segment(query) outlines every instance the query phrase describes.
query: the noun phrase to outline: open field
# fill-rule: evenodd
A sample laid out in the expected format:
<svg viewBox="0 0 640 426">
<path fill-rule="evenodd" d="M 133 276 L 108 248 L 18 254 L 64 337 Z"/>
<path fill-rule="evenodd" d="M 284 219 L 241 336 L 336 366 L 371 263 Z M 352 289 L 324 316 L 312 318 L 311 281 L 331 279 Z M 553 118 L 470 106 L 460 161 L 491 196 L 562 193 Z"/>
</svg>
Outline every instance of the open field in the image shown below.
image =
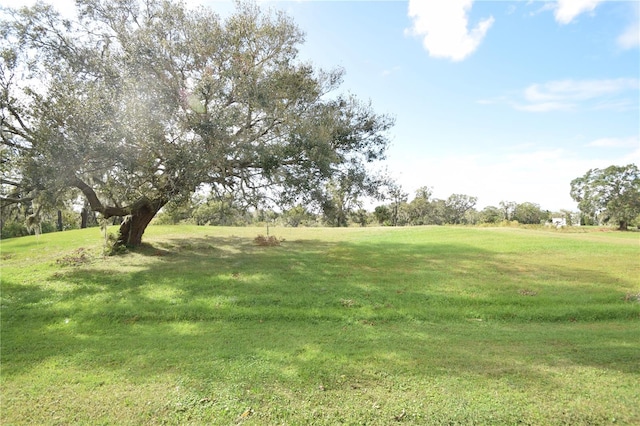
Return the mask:
<svg viewBox="0 0 640 426">
<path fill-rule="evenodd" d="M 124 256 L 102 257 L 101 233 L 93 229 L 6 240 L 1 242 L 1 424 L 173 425 L 387 424 L 640 424 L 640 234 L 611 232 L 572 233 L 511 228 L 422 227 L 418 228 L 272 229 L 271 233 L 286 240 L 278 247 L 259 247 L 252 241 L 264 228 L 173 227 L 154 226 L 147 229 L 144 248 Z"/>
</svg>

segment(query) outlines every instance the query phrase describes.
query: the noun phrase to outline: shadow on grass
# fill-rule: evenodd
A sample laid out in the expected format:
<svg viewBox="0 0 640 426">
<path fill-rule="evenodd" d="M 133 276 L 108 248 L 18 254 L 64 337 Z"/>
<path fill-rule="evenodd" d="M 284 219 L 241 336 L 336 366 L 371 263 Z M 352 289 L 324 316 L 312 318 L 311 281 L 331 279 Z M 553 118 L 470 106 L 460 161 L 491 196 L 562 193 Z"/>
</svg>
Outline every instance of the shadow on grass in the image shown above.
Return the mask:
<svg viewBox="0 0 640 426">
<path fill-rule="evenodd" d="M 50 277 L 48 285 L 23 285 L 3 279 L 2 341 L 3 375 L 7 377 L 25 373 L 50 359 L 61 358 L 84 369 L 109 370 L 139 382 L 172 371 L 196 383 L 253 382 L 263 383 L 315 381 L 324 386 L 348 387 L 359 374 L 363 382 L 377 381 L 380 375 L 460 375 L 499 376 L 505 374 L 524 374 L 525 379 L 545 380 L 535 365 L 556 363 L 599 367 L 638 375 L 637 364 L 639 306 L 619 299 L 617 277 L 588 269 L 529 267 L 525 273 L 490 251 L 462 244 L 349 244 L 309 240 L 287 241 L 278 247 L 259 247 L 245 237 L 205 237 L 188 239 L 175 238 L 139 248 L 136 258 L 123 257 L 75 268 L 62 268 Z M 628 321 L 629 326 L 613 330 L 592 325 L 601 320 Z M 582 294 L 596 283 L 600 287 L 599 301 Z M 522 285 L 537 292 L 532 298 L 521 294 Z M 254 366 L 244 375 L 237 372 L 248 366 Z M 557 283 L 572 282 L 570 289 Z"/>
</svg>

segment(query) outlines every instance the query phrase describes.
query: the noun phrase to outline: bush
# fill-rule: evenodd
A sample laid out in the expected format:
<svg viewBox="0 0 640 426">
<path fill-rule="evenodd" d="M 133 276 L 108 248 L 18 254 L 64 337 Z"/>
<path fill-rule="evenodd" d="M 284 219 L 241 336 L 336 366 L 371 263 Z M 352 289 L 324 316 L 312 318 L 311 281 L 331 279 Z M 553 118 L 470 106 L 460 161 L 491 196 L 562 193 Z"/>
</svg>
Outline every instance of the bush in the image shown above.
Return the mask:
<svg viewBox="0 0 640 426">
<path fill-rule="evenodd" d="M 58 231 L 57 226 L 54 222 L 44 221 L 40 224 L 41 228 L 41 233 L 47 233 L 56 232 Z"/>
<path fill-rule="evenodd" d="M 30 234 L 24 224 L 16 221 L 9 221 L 5 222 L 0 232 L 0 238 L 4 239 L 9 238 L 26 236 Z"/>
<path fill-rule="evenodd" d="M 260 246 L 279 246 L 283 240 L 279 239 L 278 238 L 274 236 L 270 236 L 266 237 L 262 235 L 258 235 L 254 240 L 255 243 Z"/>
<path fill-rule="evenodd" d="M 105 234 L 105 238 L 103 250 L 103 256 L 113 256 L 123 254 L 127 252 L 127 247 L 123 245 L 118 245 L 117 242 L 118 236 L 112 233 L 107 233 L 104 227 L 103 231 Z"/>
</svg>

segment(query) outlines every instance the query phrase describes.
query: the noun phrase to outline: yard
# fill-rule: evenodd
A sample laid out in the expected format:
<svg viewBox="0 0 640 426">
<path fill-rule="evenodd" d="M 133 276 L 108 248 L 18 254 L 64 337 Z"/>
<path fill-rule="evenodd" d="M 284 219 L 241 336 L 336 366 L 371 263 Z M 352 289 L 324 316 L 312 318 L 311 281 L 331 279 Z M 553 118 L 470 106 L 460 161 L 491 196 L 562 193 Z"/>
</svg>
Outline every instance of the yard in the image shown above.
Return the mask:
<svg viewBox="0 0 640 426">
<path fill-rule="evenodd" d="M 99 228 L 2 240 L 1 335 L 1 421 L 3 425 L 40 424 L 169 424 L 260 425 L 291 424 L 418 424 L 640 424 L 640 234 L 581 229 L 573 232 L 535 229 L 442 227 L 388 228 L 277 228 L 270 231 L 283 241 L 276 247 L 262 247 L 253 242 L 265 229 L 174 226 L 152 226 L 147 230 L 144 247 L 126 255 L 103 257 Z"/>
</svg>

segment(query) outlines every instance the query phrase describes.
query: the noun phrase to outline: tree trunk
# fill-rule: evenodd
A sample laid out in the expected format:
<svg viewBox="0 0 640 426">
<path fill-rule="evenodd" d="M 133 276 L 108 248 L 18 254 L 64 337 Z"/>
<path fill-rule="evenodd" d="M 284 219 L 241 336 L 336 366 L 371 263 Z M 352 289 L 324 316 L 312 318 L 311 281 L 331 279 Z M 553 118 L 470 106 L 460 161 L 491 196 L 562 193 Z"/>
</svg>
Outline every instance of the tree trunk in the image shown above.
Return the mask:
<svg viewBox="0 0 640 426">
<path fill-rule="evenodd" d="M 131 215 L 127 216 L 120 226 L 116 246 L 138 247 L 142 241 L 142 236 L 148 225 L 159 210 L 159 208 L 155 209 L 148 205 L 145 205 L 140 208 L 133 211 Z"/>
<path fill-rule="evenodd" d="M 57 227 L 58 231 L 63 231 L 63 223 L 62 212 L 61 210 L 57 210 Z"/>
<path fill-rule="evenodd" d="M 627 231 L 628 229 L 628 225 L 627 221 L 619 221 L 619 230 L 622 231 Z"/>
<path fill-rule="evenodd" d="M 169 201 L 168 196 L 164 195 L 152 200 L 142 197 L 129 206 L 107 206 L 103 205 L 94 190 L 87 184 L 76 176 L 71 176 L 70 180 L 70 184 L 82 191 L 92 211 L 101 213 L 105 219 L 127 215 L 125 220 L 120 222 L 120 227 L 115 246 L 124 246 L 135 247 L 141 244 L 142 236 L 148 225 L 160 209 Z"/>
<path fill-rule="evenodd" d="M 88 218 L 89 210 L 83 207 L 80 214 L 81 216 L 81 226 L 80 224 L 81 229 L 83 229 L 87 228 Z"/>
</svg>

